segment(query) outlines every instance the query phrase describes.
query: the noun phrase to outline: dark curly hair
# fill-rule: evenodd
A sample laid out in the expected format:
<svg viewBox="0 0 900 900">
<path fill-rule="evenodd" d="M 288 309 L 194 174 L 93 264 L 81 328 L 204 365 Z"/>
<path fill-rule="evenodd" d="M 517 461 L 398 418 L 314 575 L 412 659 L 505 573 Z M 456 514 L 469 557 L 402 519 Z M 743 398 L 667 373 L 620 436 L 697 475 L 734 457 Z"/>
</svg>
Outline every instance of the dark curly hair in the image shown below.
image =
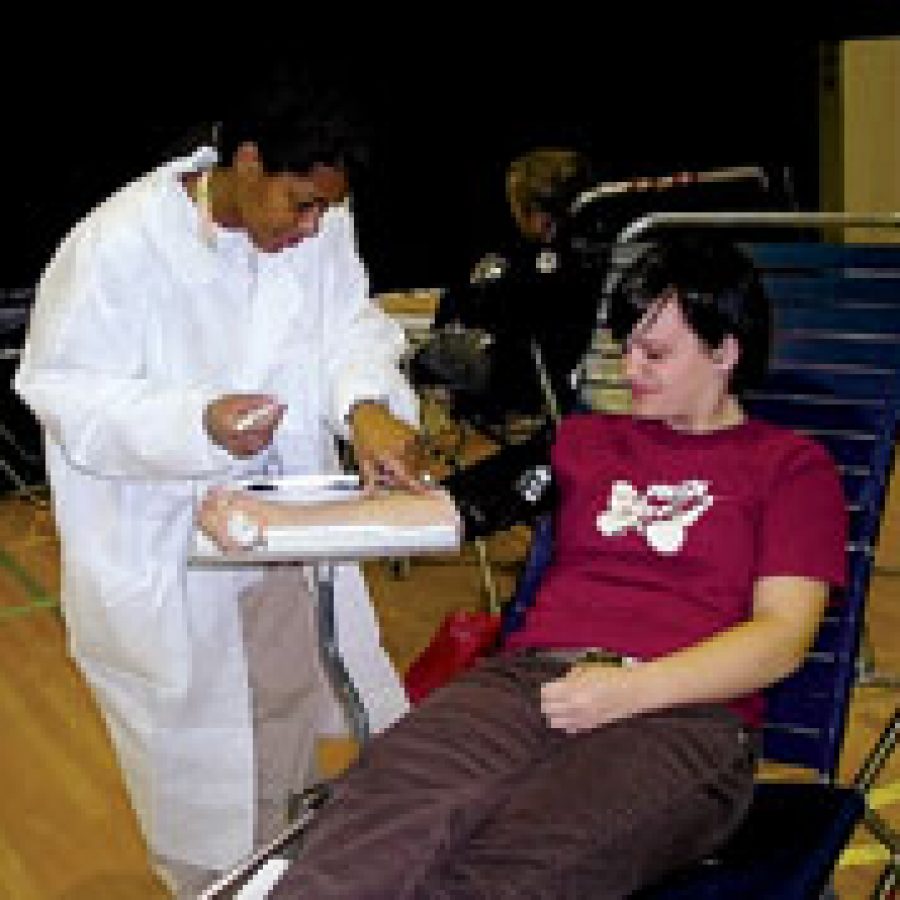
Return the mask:
<svg viewBox="0 0 900 900">
<path fill-rule="evenodd" d="M 230 101 L 229 108 L 217 124 L 215 141 L 222 162 L 228 164 L 241 143 L 251 141 L 258 146 L 266 171 L 306 173 L 317 164 L 342 167 L 351 175 L 365 165 L 368 159 L 367 138 L 350 102 L 334 84 L 315 84 L 308 76 L 279 72 L 258 88 Z"/>
</svg>

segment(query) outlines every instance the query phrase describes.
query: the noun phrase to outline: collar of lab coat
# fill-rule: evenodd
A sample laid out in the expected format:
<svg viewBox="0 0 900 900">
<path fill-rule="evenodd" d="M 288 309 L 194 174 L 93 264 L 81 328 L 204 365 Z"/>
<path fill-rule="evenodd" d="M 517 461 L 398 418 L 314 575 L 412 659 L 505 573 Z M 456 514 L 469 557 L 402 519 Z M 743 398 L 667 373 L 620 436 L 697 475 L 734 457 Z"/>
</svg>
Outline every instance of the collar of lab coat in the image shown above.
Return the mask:
<svg viewBox="0 0 900 900">
<path fill-rule="evenodd" d="M 214 148 L 203 146 L 189 156 L 176 159 L 155 170 L 149 177 L 153 186 L 147 195 L 146 221 L 155 244 L 171 265 L 185 279 L 195 283 L 208 283 L 221 274 L 223 263 L 230 257 L 246 258 L 255 251 L 244 232 L 218 229 L 215 242 L 209 242 L 202 229 L 199 210 L 184 190 L 179 178 L 186 173 L 202 171 L 216 164 L 218 156 Z"/>
<path fill-rule="evenodd" d="M 179 178 L 187 172 L 199 172 L 217 163 L 218 155 L 214 148 L 206 146 L 200 148 L 191 155 L 173 160 L 149 175 L 149 189 L 144 192 L 145 211 L 144 219 L 158 251 L 182 278 L 194 284 L 207 284 L 222 276 L 223 269 L 235 264 L 245 270 L 248 258 L 259 253 L 244 231 L 217 228 L 215 242 L 210 243 L 204 234 L 199 211 L 184 189 Z M 319 233 L 324 233 L 349 221 L 350 202 L 346 200 L 325 212 Z M 306 262 L 315 255 L 316 240 L 308 239 L 297 247 L 278 253 L 290 255 L 295 264 L 302 270 Z"/>
</svg>

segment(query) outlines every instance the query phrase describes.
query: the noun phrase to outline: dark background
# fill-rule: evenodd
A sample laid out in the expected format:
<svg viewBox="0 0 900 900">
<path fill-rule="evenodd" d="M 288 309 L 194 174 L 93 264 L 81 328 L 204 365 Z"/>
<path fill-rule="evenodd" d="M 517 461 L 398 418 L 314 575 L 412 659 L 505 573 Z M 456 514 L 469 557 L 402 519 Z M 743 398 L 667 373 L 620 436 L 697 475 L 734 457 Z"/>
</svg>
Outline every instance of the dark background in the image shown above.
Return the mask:
<svg viewBox="0 0 900 900">
<path fill-rule="evenodd" d="M 79 41 L 52 53 L 39 78 L 6 62 L 1 73 L 6 84 L 5 208 L 8 237 L 0 287 L 32 285 L 57 242 L 76 219 L 126 180 L 158 164 L 172 141 L 278 67 L 338 82 L 364 112 L 372 133 L 373 162 L 366 180 L 355 185 L 360 242 L 376 291 L 439 285 L 462 273 L 509 228 L 502 177 L 510 157 L 538 144 L 574 145 L 591 154 L 601 178 L 666 173 L 680 169 L 755 164 L 789 168 L 801 208 L 818 209 L 818 105 L 820 45 L 842 36 L 866 36 L 872 29 L 821 16 L 815 32 L 790 37 L 771 14 L 757 37 L 742 32 L 737 11 L 730 37 L 713 31 L 684 38 L 652 36 L 634 28 L 602 33 L 573 19 L 549 34 L 538 16 L 525 34 L 480 35 L 476 22 L 460 33 L 431 28 L 427 42 L 374 40 L 351 47 L 336 39 L 286 49 L 274 22 L 269 35 L 277 52 L 242 46 L 229 56 L 211 31 L 209 42 L 147 39 L 142 45 L 103 40 L 90 47 Z"/>
<path fill-rule="evenodd" d="M 555 4 L 511 9 L 497 26 L 487 27 L 486 14 L 430 6 L 395 26 L 381 9 L 369 29 L 360 26 L 358 10 L 339 6 L 319 7 L 316 22 L 306 7 L 291 18 L 271 7 L 205 7 L 167 17 L 163 10 L 130 10 L 131 24 L 107 16 L 99 27 L 80 6 L 69 25 L 57 13 L 28 29 L 21 7 L 0 59 L 3 142 L 0 194 L 4 236 L 0 290 L 33 286 L 55 247 L 74 222 L 115 189 L 166 159 L 168 147 L 198 122 L 208 121 L 279 68 L 339 85 L 353 98 L 371 127 L 373 156 L 368 178 L 354 187 L 359 237 L 375 291 L 441 286 L 466 275 L 474 260 L 503 241 L 511 227 L 502 178 L 511 157 L 537 145 L 571 145 L 590 153 L 601 179 L 748 164 L 790 169 L 800 208 L 818 209 L 820 49 L 842 38 L 883 34 L 880 18 L 892 2 L 856 0 L 853 5 L 820 3 L 808 11 L 800 33 L 789 33 L 784 16 L 793 4 L 727 5 L 713 21 L 705 4 L 698 16 L 686 2 L 672 8 L 680 22 L 660 22 L 660 6 L 637 3 L 572 11 Z M 27 482 L 43 478 L 38 432 L 29 412 L 5 389 L 0 401 L 0 490 L 15 483 L 3 465 L 10 462 Z M 3 344 L 21 345 L 23 324 L 3 331 Z M 21 311 L 27 296 L 6 295 L 2 302 Z M 13 361 L 0 365 L 0 382 L 10 383 Z M 229 36 L 218 29 L 230 17 Z"/>
</svg>

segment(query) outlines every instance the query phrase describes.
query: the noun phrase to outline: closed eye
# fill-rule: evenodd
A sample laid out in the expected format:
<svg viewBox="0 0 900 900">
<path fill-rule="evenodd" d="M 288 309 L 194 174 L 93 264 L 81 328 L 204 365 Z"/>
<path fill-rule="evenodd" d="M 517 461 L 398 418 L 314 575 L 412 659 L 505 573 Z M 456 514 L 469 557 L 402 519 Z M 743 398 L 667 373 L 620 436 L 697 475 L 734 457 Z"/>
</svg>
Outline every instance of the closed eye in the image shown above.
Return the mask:
<svg viewBox="0 0 900 900">
<path fill-rule="evenodd" d="M 295 208 L 297 213 L 302 215 L 314 211 L 319 212 L 323 212 L 327 206 L 327 203 L 323 200 L 311 200 L 307 201 L 301 201 L 295 204 Z"/>
</svg>

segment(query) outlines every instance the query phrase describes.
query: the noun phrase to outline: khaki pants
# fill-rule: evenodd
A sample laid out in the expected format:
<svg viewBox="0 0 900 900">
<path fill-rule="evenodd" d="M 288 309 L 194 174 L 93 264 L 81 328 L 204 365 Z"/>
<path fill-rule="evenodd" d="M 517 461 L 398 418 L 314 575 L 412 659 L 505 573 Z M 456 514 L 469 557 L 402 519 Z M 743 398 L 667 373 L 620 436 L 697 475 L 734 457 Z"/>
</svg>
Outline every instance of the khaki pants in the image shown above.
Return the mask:
<svg viewBox="0 0 900 900">
<path fill-rule="evenodd" d="M 314 603 L 300 566 L 286 566 L 271 568 L 261 582 L 245 591 L 241 597 L 243 624 L 253 711 L 257 808 L 255 845 L 269 842 L 286 824 L 287 802 L 290 796 L 317 780 L 318 774 L 315 770 L 315 745 L 318 734 L 346 730 L 342 713 L 321 666 Z"/>
<path fill-rule="evenodd" d="M 342 729 L 343 716 L 320 664 L 314 602 L 300 566 L 285 565 L 269 568 L 263 578 L 241 594 L 241 612 L 247 658 L 254 733 L 256 799 L 254 845 L 258 847 L 271 841 L 287 824 L 287 804 L 289 797 L 315 781 L 315 745 L 317 734 Z M 203 869 L 161 857 L 154 857 L 153 866 L 175 898 L 194 898 L 224 873 Z"/>
</svg>

